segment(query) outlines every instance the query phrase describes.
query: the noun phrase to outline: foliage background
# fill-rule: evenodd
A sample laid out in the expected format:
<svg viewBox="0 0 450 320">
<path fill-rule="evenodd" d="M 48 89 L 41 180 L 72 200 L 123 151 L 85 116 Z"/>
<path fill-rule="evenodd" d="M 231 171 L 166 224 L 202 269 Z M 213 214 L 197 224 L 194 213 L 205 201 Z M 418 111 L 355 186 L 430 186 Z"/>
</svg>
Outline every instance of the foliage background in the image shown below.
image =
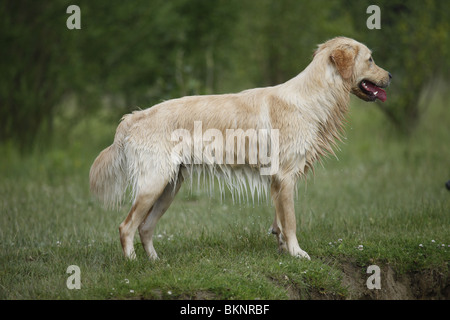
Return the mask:
<svg viewBox="0 0 450 320">
<path fill-rule="evenodd" d="M 44 1 L 5 0 L 0 5 L 0 67 L 2 74 L 0 81 L 0 142 L 11 141 L 27 152 L 41 138 L 39 147 L 48 146 L 55 132 L 54 121 L 68 112 L 60 107 L 70 98 L 75 106 L 67 120 L 71 124 L 106 107 L 113 118 L 137 108 L 146 108 L 163 100 L 184 95 L 216 93 L 239 91 L 250 87 L 272 85 L 286 81 L 301 71 L 309 62 L 316 45 L 338 35 L 353 37 L 366 44 L 373 50 L 376 61 L 393 74 L 394 78 L 387 102 L 378 106 L 398 131 L 408 134 L 416 127 L 426 106 L 419 104 L 419 96 L 425 88 L 435 85 L 435 80 L 447 77 L 450 63 L 448 30 L 450 6 L 448 1 L 431 0 L 406 2 L 395 0 L 370 2 L 345 0 L 335 1 L 262 0 L 258 1 L 219 0 L 211 1 L 198 0 L 76 1 L 81 10 L 81 30 L 66 29 L 67 8 L 72 2 L 62 0 Z M 370 4 L 377 4 L 381 10 L 381 30 L 370 30 L 365 26 L 368 15 L 365 10 Z"/>
</svg>

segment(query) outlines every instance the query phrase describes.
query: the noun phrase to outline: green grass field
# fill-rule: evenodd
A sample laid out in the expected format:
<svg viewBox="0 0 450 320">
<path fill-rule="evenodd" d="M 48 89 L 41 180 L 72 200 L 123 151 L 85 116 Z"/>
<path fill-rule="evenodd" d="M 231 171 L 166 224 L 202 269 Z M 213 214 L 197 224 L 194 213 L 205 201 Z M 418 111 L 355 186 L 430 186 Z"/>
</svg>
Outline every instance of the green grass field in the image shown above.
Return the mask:
<svg viewBox="0 0 450 320">
<path fill-rule="evenodd" d="M 300 182 L 296 204 L 297 228 L 300 245 L 311 257 L 311 261 L 300 260 L 278 252 L 275 238 L 267 232 L 273 220 L 274 209 L 265 203 L 232 203 L 229 193 L 222 202 L 219 196 L 211 198 L 201 190 L 184 187 L 157 226 L 154 244 L 161 260 L 149 262 L 136 236 L 137 261 L 126 261 L 122 256 L 118 234 L 118 226 L 128 213 L 128 204 L 118 211 L 106 211 L 89 195 L 88 176 L 90 165 L 98 153 L 112 141 L 116 124 L 96 118 L 90 121 L 84 120 L 65 132 L 63 119 L 55 125 L 61 132 L 52 149 L 21 158 L 10 145 L 1 147 L 0 176 L 0 299 L 309 299 L 406 298 L 449 298 L 450 224 L 450 192 L 443 186 L 450 177 L 450 104 L 444 95 L 435 95 L 416 131 L 408 138 L 397 136 L 387 121 L 375 106 L 353 100 L 346 131 L 347 139 L 337 152 L 339 159 L 329 158 L 316 166 L 315 175 L 310 174 L 306 183 Z M 380 265 L 382 289 L 376 292 L 365 287 L 367 266 Z M 69 290 L 66 285 L 69 265 L 78 265 L 81 271 L 81 290 Z M 405 295 L 389 295 L 403 288 L 410 289 Z"/>
</svg>

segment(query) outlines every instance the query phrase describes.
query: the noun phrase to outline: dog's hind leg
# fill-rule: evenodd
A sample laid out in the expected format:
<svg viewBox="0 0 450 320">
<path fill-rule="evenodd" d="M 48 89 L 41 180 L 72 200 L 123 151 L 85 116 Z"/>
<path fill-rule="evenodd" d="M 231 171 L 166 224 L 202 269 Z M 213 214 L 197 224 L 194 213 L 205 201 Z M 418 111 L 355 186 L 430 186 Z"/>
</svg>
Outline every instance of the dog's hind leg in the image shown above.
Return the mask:
<svg viewBox="0 0 450 320">
<path fill-rule="evenodd" d="M 275 212 L 274 222 L 273 223 L 269 230 L 270 233 L 274 234 L 278 242 L 280 252 L 287 251 L 287 248 L 286 243 L 281 232 L 281 228 L 279 227 L 280 223 L 278 220 L 277 216 L 277 212 Z"/>
<path fill-rule="evenodd" d="M 153 174 L 151 177 L 147 177 L 145 185 L 140 187 L 133 205 L 128 215 L 119 227 L 120 238 L 124 255 L 130 259 L 135 259 L 135 254 L 133 242 L 134 236 L 137 229 L 141 224 L 152 209 L 158 199 L 164 191 L 165 188 L 168 183 L 168 179 L 163 178 L 161 175 Z"/>
<path fill-rule="evenodd" d="M 183 177 L 180 173 L 176 181 L 177 182 L 170 183 L 166 186 L 162 194 L 157 200 L 143 222 L 139 225 L 139 232 L 142 244 L 150 259 L 157 259 L 158 257 L 153 245 L 153 235 L 156 225 L 159 220 L 169 207 L 176 195 L 180 188 L 183 181 Z"/>
<path fill-rule="evenodd" d="M 295 181 L 288 177 L 281 179 L 276 178 L 272 180 L 271 190 L 272 198 L 275 204 L 276 214 L 274 222 L 272 226 L 272 231 L 277 237 L 280 250 L 286 250 L 293 256 L 310 259 L 309 255 L 300 248 L 296 235 L 296 221 L 294 203 Z"/>
</svg>

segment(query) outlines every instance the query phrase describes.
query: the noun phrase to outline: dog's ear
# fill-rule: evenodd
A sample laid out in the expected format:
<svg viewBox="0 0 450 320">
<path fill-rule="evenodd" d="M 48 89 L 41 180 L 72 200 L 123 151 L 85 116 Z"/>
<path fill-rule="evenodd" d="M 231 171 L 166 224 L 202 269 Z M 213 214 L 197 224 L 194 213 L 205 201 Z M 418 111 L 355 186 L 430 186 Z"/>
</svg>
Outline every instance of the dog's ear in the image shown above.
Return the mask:
<svg viewBox="0 0 450 320">
<path fill-rule="evenodd" d="M 353 69 L 355 64 L 355 60 L 357 52 L 357 48 L 352 46 L 348 45 L 346 46 L 342 46 L 333 50 L 330 56 L 331 61 L 334 63 L 338 71 L 343 79 L 346 80 L 350 79 L 353 73 Z"/>
</svg>

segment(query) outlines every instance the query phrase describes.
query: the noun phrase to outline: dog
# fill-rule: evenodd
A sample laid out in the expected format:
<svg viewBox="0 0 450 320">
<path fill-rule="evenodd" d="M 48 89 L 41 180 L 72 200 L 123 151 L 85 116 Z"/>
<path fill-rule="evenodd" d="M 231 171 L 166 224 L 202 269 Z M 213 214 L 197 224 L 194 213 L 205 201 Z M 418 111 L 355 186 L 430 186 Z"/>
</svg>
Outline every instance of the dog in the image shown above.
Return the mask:
<svg viewBox="0 0 450 320">
<path fill-rule="evenodd" d="M 347 37 L 337 37 L 317 46 L 311 62 L 300 74 L 284 83 L 275 86 L 251 89 L 233 94 L 191 96 L 165 101 L 145 110 L 136 111 L 123 117 L 117 128 L 113 144 L 101 152 L 95 160 L 90 170 L 90 189 L 106 206 L 115 206 L 121 203 L 126 190 L 130 187 L 132 198 L 132 207 L 124 221 L 119 226 L 120 239 L 124 256 L 131 259 L 136 257 L 133 245 L 134 234 L 138 230 L 143 247 L 151 260 L 158 257 L 153 245 L 152 238 L 157 222 L 169 207 L 184 180 L 191 179 L 194 174 L 203 175 L 213 184 L 216 177 L 222 192 L 226 185 L 239 198 L 248 198 L 248 188 L 252 196 L 270 195 L 275 208 L 275 217 L 270 230 L 276 237 L 280 251 L 286 251 L 293 256 L 310 259 L 309 255 L 300 248 L 296 234 L 296 218 L 294 208 L 294 198 L 297 180 L 305 175 L 323 155 L 334 154 L 333 149 L 342 138 L 344 117 L 348 109 L 351 93 L 364 101 L 386 100 L 386 88 L 390 83 L 392 77 L 390 73 L 376 65 L 372 57 L 372 52 L 363 44 Z"/>
</svg>

